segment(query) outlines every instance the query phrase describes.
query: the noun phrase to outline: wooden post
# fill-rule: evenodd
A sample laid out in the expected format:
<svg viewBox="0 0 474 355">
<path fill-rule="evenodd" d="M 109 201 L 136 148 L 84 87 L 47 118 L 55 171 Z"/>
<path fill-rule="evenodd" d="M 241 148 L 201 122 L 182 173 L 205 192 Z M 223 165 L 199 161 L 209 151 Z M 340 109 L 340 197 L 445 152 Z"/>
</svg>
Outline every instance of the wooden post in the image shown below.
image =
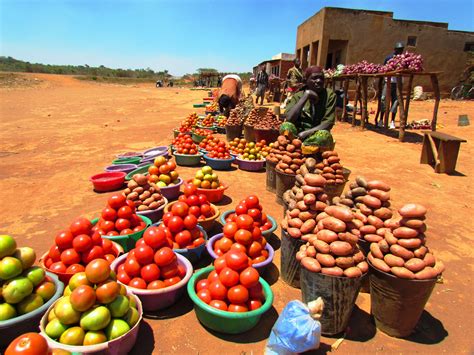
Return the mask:
<svg viewBox="0 0 474 355">
<path fill-rule="evenodd" d="M 409 112 L 409 108 L 411 99 L 412 87 L 413 83 L 413 79 L 414 75 L 412 74 L 410 74 L 408 84 L 408 91 L 405 103 L 405 108 L 407 120 L 408 120 Z"/>
<path fill-rule="evenodd" d="M 347 100 L 349 84 L 349 80 L 350 79 L 346 78 L 344 79 L 343 80 L 343 96 L 344 94 L 343 101 L 343 109 L 342 116 L 344 121 L 346 120 L 347 112 L 347 107 L 346 109 L 347 104 Z"/>
<path fill-rule="evenodd" d="M 399 136 L 399 141 L 403 142 L 404 140 L 405 131 L 406 119 L 406 113 L 404 105 L 403 90 L 403 84 L 401 78 L 402 77 L 397 77 L 397 97 L 399 108 L 400 119 Z"/>
<path fill-rule="evenodd" d="M 383 86 L 383 77 L 379 77 L 378 80 L 376 96 L 377 98 L 377 110 L 375 118 L 375 123 L 377 126 L 377 122 L 380 114 L 380 118 L 382 118 L 381 111 L 381 97 Z"/>
<path fill-rule="evenodd" d="M 361 117 L 361 129 L 365 129 L 365 124 L 368 120 L 367 101 L 368 89 L 367 84 L 368 86 L 368 78 L 367 76 L 363 76 L 361 77 L 362 85 L 362 101 L 361 108 L 362 112 Z"/>
<path fill-rule="evenodd" d="M 356 121 L 357 107 L 359 99 L 360 87 L 360 81 L 358 76 L 357 75 L 355 79 L 356 81 L 355 97 L 354 104 L 354 110 L 352 120 L 352 126 L 355 126 Z"/>
<path fill-rule="evenodd" d="M 438 81 L 437 74 L 431 74 L 430 76 L 434 92 L 435 98 L 435 102 L 432 121 L 431 123 L 431 127 L 432 131 L 436 131 L 437 117 L 438 110 L 440 101 L 440 93 Z"/>
<path fill-rule="evenodd" d="M 391 104 L 392 104 L 391 99 L 391 76 L 387 76 L 386 79 L 386 84 L 385 103 L 385 111 L 384 122 L 384 126 L 387 130 L 389 124 L 389 120 Z"/>
</svg>

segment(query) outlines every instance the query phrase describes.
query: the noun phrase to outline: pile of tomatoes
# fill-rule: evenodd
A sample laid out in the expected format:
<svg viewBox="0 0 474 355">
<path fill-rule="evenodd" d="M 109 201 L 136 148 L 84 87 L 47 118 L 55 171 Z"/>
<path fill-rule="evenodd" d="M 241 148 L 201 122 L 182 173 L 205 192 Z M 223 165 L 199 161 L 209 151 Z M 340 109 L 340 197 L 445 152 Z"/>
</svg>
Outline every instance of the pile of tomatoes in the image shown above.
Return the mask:
<svg viewBox="0 0 474 355">
<path fill-rule="evenodd" d="M 204 149 L 207 151 L 206 155 L 211 158 L 218 159 L 230 159 L 231 157 L 229 147 L 226 143 L 218 138 L 211 135 L 203 139 L 199 145 L 199 147 Z"/>
<path fill-rule="evenodd" d="M 223 256 L 215 260 L 214 265 L 215 269 L 211 271 L 207 278 L 199 280 L 196 285 L 196 292 L 198 297 L 204 302 L 210 306 L 223 311 L 236 312 L 245 312 L 255 310 L 261 307 L 265 299 L 261 283 L 259 281 L 259 274 L 257 270 L 249 265 L 248 259 L 245 253 L 235 250 L 231 250 Z"/>
<path fill-rule="evenodd" d="M 159 289 L 167 287 L 177 283 L 182 280 L 186 273 L 185 267 L 179 264 L 176 255 L 172 249 L 174 243 L 164 229 L 159 227 L 151 227 L 145 231 L 143 238 L 139 239 L 134 248 L 128 254 L 125 262 L 118 267 L 117 274 L 117 280 L 128 286 L 141 289 Z"/>
<path fill-rule="evenodd" d="M 235 222 L 237 217 L 240 215 L 247 214 L 252 218 L 254 222 L 254 226 L 258 226 L 262 232 L 272 228 L 272 223 L 264 212 L 259 200 L 256 195 L 250 195 L 244 199 L 239 202 L 235 209 L 235 213 L 229 214 L 226 218 L 226 223 L 233 221 Z"/>
<path fill-rule="evenodd" d="M 215 121 L 214 116 L 213 116 L 209 114 L 202 120 L 200 125 L 206 127 L 211 127 L 213 126 Z"/>
<path fill-rule="evenodd" d="M 181 154 L 185 154 L 194 155 L 198 154 L 198 148 L 194 142 L 189 134 L 185 134 L 181 133 L 172 141 L 172 144 L 176 150 L 177 153 Z"/>
<path fill-rule="evenodd" d="M 164 156 L 160 156 L 155 159 L 153 164 L 148 167 L 148 181 L 155 183 L 160 187 L 164 187 L 169 185 L 178 183 L 178 179 L 179 175 L 176 170 L 176 163 L 172 160 L 167 160 Z"/>
<path fill-rule="evenodd" d="M 197 124 L 198 120 L 198 115 L 195 113 L 191 113 L 186 119 L 181 122 L 180 127 L 178 130 L 182 133 L 191 132 L 192 128 Z"/>
<path fill-rule="evenodd" d="M 197 187 L 192 183 L 188 182 L 184 184 L 183 190 L 184 194 L 179 196 L 178 201 L 184 203 L 188 206 L 188 214 L 195 216 L 199 222 L 213 216 L 216 212 L 212 207 L 207 198 L 206 195 L 197 193 Z"/>
<path fill-rule="evenodd" d="M 213 132 L 210 130 L 208 129 L 196 128 L 193 130 L 194 134 L 199 135 L 197 136 L 207 137 L 211 136 Z"/>
<path fill-rule="evenodd" d="M 272 143 L 268 146 L 266 145 L 266 141 L 262 140 L 258 142 L 247 142 L 247 140 L 243 138 L 235 138 L 233 141 L 229 142 L 230 148 L 232 152 L 240 155 L 242 159 L 247 160 L 257 160 L 264 159 L 269 153 L 273 144 Z"/>
<path fill-rule="evenodd" d="M 101 237 L 101 233 L 94 228 L 88 219 L 81 217 L 73 222 L 68 229 L 58 232 L 55 238 L 55 243 L 50 249 L 44 261 L 45 267 L 54 272 L 65 273 L 75 273 L 84 271 L 86 265 L 95 259 L 105 259 L 111 263 L 116 257 L 116 252 L 113 248 L 113 243 L 109 240 Z"/>
</svg>

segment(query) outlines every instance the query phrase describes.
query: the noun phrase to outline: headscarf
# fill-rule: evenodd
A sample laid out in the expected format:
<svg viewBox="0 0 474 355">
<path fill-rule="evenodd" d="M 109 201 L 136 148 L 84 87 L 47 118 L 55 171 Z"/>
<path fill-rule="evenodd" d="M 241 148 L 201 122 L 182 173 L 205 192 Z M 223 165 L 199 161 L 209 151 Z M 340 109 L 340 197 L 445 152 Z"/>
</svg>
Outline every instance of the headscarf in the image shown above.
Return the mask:
<svg viewBox="0 0 474 355">
<path fill-rule="evenodd" d="M 306 80 L 313 74 L 318 73 L 322 73 L 323 71 L 321 67 L 319 66 L 309 66 L 305 71 L 305 80 Z"/>
</svg>

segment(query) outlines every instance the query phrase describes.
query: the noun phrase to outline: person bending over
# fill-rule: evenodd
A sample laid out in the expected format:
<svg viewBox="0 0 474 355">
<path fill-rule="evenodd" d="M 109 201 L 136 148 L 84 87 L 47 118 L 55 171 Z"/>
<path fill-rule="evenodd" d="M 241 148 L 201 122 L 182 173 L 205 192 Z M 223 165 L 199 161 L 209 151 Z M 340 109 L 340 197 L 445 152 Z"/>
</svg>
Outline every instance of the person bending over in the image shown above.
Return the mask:
<svg viewBox="0 0 474 355">
<path fill-rule="evenodd" d="M 242 80 L 238 75 L 230 74 L 225 76 L 222 80 L 222 85 L 219 94 L 218 102 L 219 104 L 219 109 L 222 113 L 228 117 L 230 113 L 230 110 L 234 108 L 238 104 L 241 93 L 242 87 Z"/>
</svg>

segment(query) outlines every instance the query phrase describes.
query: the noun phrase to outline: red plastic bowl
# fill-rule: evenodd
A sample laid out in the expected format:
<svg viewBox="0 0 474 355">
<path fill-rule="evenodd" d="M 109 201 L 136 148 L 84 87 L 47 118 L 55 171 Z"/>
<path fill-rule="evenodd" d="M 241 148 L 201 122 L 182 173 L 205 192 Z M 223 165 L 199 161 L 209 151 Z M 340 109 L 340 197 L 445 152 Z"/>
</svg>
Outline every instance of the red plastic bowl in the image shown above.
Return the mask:
<svg viewBox="0 0 474 355">
<path fill-rule="evenodd" d="M 116 190 L 120 188 L 124 185 L 126 173 L 122 172 L 107 172 L 103 173 L 97 174 L 89 178 L 93 185 L 95 191 L 103 192 Z"/>
<path fill-rule="evenodd" d="M 229 186 L 222 182 L 221 183 L 220 181 L 221 185 L 219 188 L 215 189 L 211 189 L 197 188 L 197 193 L 200 194 L 204 194 L 207 198 L 210 203 L 216 203 L 222 200 L 225 191 Z M 191 182 L 192 184 L 192 180 L 188 180 L 187 182 Z"/>
</svg>

